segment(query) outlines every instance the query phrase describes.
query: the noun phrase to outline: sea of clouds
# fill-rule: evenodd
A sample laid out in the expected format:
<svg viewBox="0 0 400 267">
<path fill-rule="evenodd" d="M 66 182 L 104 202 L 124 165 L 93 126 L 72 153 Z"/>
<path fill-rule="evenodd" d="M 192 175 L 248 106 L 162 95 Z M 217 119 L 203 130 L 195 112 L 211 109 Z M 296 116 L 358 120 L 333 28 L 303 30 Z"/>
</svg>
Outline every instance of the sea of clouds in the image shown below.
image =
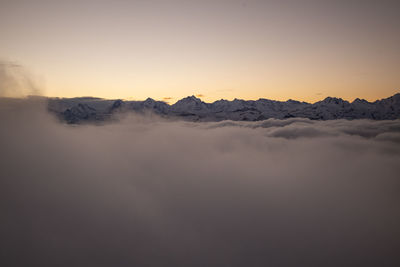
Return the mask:
<svg viewBox="0 0 400 267">
<path fill-rule="evenodd" d="M 313 121 L 306 119 L 269 120 L 257 122 L 232 122 L 194 123 L 178 121 L 168 121 L 152 116 L 129 116 L 105 125 L 68 125 L 61 123 L 46 111 L 45 98 L 10 99 L 3 98 L 0 102 L 0 237 L 0 261 L 2 266 L 400 266 L 400 121 L 339 120 L 329 121 Z"/>
<path fill-rule="evenodd" d="M 0 61 L 0 118 L 0 266 L 11 266 L 222 266 L 400 266 L 400 121 L 339 120 L 327 121 L 313 121 L 306 119 L 268 120 L 257 122 L 232 122 L 194 123 L 161 119 L 149 114 L 144 116 L 130 115 L 103 125 L 65 125 L 46 111 L 46 98 L 25 96 L 40 91 L 19 64 Z"/>
</svg>

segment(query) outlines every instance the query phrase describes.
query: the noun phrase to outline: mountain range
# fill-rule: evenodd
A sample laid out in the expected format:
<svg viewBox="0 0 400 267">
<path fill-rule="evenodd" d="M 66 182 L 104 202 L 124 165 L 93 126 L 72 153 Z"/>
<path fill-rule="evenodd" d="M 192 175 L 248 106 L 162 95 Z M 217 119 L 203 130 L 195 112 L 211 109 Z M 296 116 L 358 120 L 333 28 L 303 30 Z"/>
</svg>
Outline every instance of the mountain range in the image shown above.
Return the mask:
<svg viewBox="0 0 400 267">
<path fill-rule="evenodd" d="M 48 102 L 48 110 L 67 123 L 101 122 L 114 118 L 116 114 L 132 112 L 143 114 L 156 114 L 162 117 L 192 121 L 219 121 L 224 120 L 247 121 L 254 121 L 265 120 L 270 118 L 281 119 L 297 117 L 306 118 L 313 120 L 356 119 L 389 120 L 400 119 L 400 92 L 390 97 L 372 102 L 357 98 L 352 103 L 340 98 L 328 97 L 313 104 L 294 100 L 278 101 L 265 99 L 253 100 L 247 100 L 235 99 L 231 101 L 225 100 L 219 100 L 212 103 L 206 103 L 194 96 L 189 96 L 178 101 L 172 105 L 149 98 L 143 101 L 111 100 L 91 97 L 73 98 L 50 98 Z"/>
</svg>

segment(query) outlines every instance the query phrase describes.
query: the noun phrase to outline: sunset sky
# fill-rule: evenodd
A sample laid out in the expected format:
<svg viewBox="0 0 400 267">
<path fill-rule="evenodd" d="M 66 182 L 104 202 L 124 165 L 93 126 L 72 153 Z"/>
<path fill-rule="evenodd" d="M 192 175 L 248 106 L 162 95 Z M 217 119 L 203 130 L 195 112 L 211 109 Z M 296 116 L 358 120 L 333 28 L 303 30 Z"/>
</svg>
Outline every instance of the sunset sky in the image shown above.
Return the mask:
<svg viewBox="0 0 400 267">
<path fill-rule="evenodd" d="M 189 95 L 199 95 L 205 101 L 210 102 L 219 99 L 253 99 L 264 98 L 280 100 L 294 99 L 312 102 L 331 96 L 352 100 L 357 97 L 374 100 L 390 96 L 400 91 L 400 1 L 342 0 L 295 1 L 219 0 L 154 1 L 150 0 L 72 0 L 68 1 L 48 0 L 0 0 L 0 59 L 25 66 L 44 88 L 44 95 L 61 97 L 94 96 L 109 98 L 141 99 L 152 98 L 172 102 Z"/>
</svg>

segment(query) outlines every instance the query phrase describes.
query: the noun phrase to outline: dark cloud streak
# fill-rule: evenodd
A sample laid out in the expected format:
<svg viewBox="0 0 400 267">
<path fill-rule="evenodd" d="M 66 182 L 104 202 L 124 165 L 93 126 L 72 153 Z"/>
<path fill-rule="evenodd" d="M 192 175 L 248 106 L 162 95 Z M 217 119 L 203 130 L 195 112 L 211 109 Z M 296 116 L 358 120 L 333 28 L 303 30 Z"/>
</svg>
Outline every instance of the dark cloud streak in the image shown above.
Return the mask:
<svg viewBox="0 0 400 267">
<path fill-rule="evenodd" d="M 34 78 L 25 67 L 16 63 L 2 60 L 0 60 L 0 97 L 24 97 L 28 95 L 40 95 L 42 90 L 37 86 L 37 82 Z"/>
</svg>

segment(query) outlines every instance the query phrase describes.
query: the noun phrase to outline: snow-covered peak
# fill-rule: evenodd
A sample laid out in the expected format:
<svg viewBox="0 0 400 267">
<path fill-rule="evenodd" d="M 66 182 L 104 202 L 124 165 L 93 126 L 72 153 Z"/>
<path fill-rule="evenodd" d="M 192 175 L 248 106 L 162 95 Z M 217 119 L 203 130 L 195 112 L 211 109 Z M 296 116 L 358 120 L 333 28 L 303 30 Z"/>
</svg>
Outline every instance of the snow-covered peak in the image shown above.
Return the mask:
<svg viewBox="0 0 400 267">
<path fill-rule="evenodd" d="M 188 96 L 176 102 L 179 103 L 202 103 L 202 100 L 198 98 L 193 95 L 192 96 Z"/>
<path fill-rule="evenodd" d="M 200 112 L 198 111 L 205 112 L 208 110 L 208 104 L 205 103 L 198 98 L 192 95 L 182 99 L 178 101 L 174 104 L 171 107 L 173 111 L 178 112 L 187 112 L 192 113 L 195 111 Z"/>
<path fill-rule="evenodd" d="M 296 100 L 290 99 L 289 98 L 286 102 L 286 103 L 295 104 L 301 104 L 302 102 Z"/>
<path fill-rule="evenodd" d="M 335 104 L 333 105 L 346 104 L 350 102 L 344 100 L 340 98 L 332 97 L 328 97 L 323 100 L 319 102 L 316 103 L 325 104 Z"/>
<path fill-rule="evenodd" d="M 109 117 L 115 112 L 135 112 L 144 113 L 153 112 L 160 115 L 168 117 L 179 117 L 187 120 L 200 121 L 239 120 L 262 120 L 270 118 L 276 118 L 281 119 L 295 117 L 314 119 L 319 120 L 342 119 L 360 119 L 362 118 L 380 120 L 385 119 L 400 119 L 400 94 L 396 94 L 392 96 L 372 103 L 362 99 L 356 99 L 351 103 L 340 98 L 328 97 L 321 101 L 311 104 L 290 99 L 287 101 L 278 101 L 265 99 L 253 100 L 249 100 L 235 99 L 231 101 L 225 100 L 219 100 L 212 103 L 205 103 L 200 99 L 192 95 L 184 98 L 172 105 L 149 98 L 144 101 L 105 100 L 97 99 L 52 99 L 49 103 L 49 110 L 58 114 L 67 121 L 73 123 L 83 120 L 98 120 Z"/>
<path fill-rule="evenodd" d="M 370 104 L 370 102 L 368 102 L 368 101 L 364 99 L 357 98 L 351 103 L 354 104 Z"/>
</svg>

